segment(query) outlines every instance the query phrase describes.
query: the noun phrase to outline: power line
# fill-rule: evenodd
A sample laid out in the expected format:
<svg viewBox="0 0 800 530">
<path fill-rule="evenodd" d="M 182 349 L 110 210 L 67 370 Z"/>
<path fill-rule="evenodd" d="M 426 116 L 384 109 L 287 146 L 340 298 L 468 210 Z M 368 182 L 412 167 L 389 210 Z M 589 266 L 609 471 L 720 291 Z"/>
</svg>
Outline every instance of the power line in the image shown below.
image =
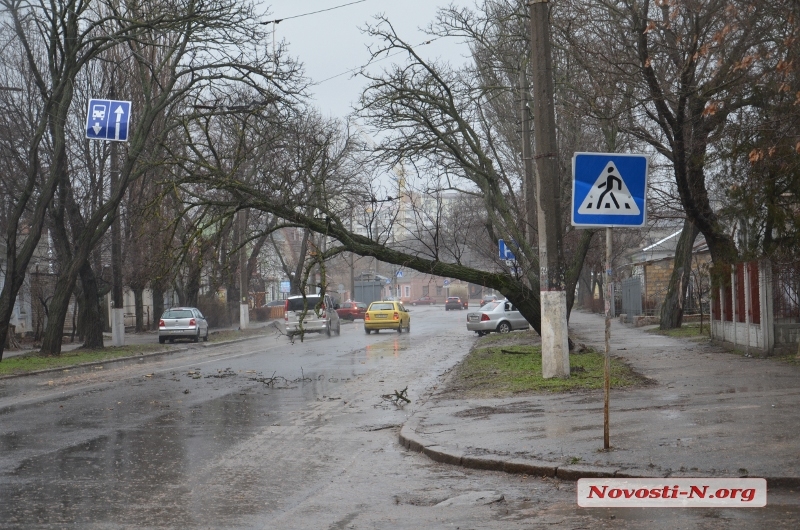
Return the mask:
<svg viewBox="0 0 800 530">
<path fill-rule="evenodd" d="M 358 0 L 356 1 L 320 10 L 282 18 L 280 19 L 275 19 L 259 23 L 263 25 L 273 24 L 277 24 L 285 20 L 293 19 L 320 13 L 329 11 L 352 5 L 362 3 L 368 0 Z"/>
</svg>

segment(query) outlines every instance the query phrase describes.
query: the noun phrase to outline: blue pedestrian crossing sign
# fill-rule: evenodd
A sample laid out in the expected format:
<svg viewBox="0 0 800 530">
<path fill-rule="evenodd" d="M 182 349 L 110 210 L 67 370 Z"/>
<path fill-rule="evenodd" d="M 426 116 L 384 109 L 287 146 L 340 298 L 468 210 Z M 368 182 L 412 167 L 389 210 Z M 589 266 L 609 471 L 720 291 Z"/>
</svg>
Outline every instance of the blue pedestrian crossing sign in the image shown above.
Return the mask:
<svg viewBox="0 0 800 530">
<path fill-rule="evenodd" d="M 646 204 L 648 156 L 639 154 L 593 153 L 576 153 L 573 157 L 573 189 L 571 210 L 572 224 L 577 227 L 640 227 L 646 224 Z"/>
<path fill-rule="evenodd" d="M 86 132 L 86 138 L 96 140 L 127 141 L 130 121 L 131 101 L 104 100 L 100 99 L 90 99 L 87 113 Z"/>
</svg>

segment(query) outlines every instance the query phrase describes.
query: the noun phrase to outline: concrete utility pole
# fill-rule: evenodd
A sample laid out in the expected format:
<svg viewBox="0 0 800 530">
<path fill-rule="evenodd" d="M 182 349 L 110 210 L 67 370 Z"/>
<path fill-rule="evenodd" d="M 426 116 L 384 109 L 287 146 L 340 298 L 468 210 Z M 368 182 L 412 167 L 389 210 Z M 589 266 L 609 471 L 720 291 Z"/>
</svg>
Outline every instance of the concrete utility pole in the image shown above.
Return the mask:
<svg viewBox="0 0 800 530">
<path fill-rule="evenodd" d="M 524 201 L 525 207 L 526 239 L 530 246 L 537 246 L 537 242 L 533 241 L 533 228 L 536 223 L 536 198 L 535 189 L 537 184 L 533 164 L 533 156 L 531 152 L 531 125 L 529 101 L 530 88 L 526 71 L 528 62 L 524 62 L 520 70 L 520 111 L 522 130 L 522 154 L 525 176 L 523 184 Z"/>
<path fill-rule="evenodd" d="M 558 174 L 558 151 L 555 122 L 553 76 L 549 20 L 549 4 L 547 0 L 532 0 L 528 3 L 531 25 L 531 64 L 533 72 L 533 114 L 535 138 L 535 159 L 537 172 L 537 193 L 539 246 L 542 354 L 542 369 L 544 378 L 562 377 L 566 379 L 570 376 L 565 282 L 561 242 L 560 189 Z"/>
<path fill-rule="evenodd" d="M 239 210 L 238 214 L 239 230 L 239 242 L 240 246 L 239 253 L 240 283 L 240 330 L 247 329 L 249 322 L 249 305 L 248 301 L 249 287 L 249 277 L 247 264 L 246 245 L 246 214 L 245 210 Z"/>
</svg>

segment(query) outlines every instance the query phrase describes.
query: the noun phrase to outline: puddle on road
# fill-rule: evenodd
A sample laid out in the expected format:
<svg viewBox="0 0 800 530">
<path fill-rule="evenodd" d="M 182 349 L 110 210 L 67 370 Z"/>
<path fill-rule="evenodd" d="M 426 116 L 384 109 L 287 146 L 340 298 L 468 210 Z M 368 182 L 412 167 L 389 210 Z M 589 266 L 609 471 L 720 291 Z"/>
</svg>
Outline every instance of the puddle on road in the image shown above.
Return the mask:
<svg viewBox="0 0 800 530">
<path fill-rule="evenodd" d="M 302 414 L 316 403 L 333 399 L 345 378 L 326 378 L 313 373 L 286 386 L 261 384 L 250 379 L 254 374 L 210 371 L 197 381 L 185 373 L 165 374 L 146 401 L 132 402 L 110 408 L 69 406 L 50 434 L 34 431 L 5 433 L 0 442 L 7 463 L 13 460 L 13 452 L 20 451 L 15 468 L 2 474 L 0 481 L 0 521 L 8 525 L 105 523 L 141 526 L 193 526 L 205 524 L 204 515 L 233 525 L 236 521 L 277 507 L 264 505 L 263 488 L 271 488 L 270 472 L 247 477 L 237 473 L 242 458 L 255 459 L 254 465 L 270 467 L 275 456 L 268 451 L 248 454 L 236 444 L 248 445 L 256 434 L 271 428 L 291 427 L 312 433 L 325 422 L 320 414 Z M 180 400 L 183 387 L 200 396 L 205 384 L 234 384 L 224 395 L 205 401 Z M 63 449 L 51 450 L 48 435 L 55 439 L 88 437 Z M 292 472 L 311 474 L 303 462 L 296 462 Z M 130 429 L 131 417 L 140 415 L 142 421 Z"/>
<path fill-rule="evenodd" d="M 398 358 L 401 352 L 408 350 L 409 346 L 406 342 L 402 342 L 397 338 L 387 340 L 365 346 L 364 355 L 356 353 L 356 360 L 373 362 L 382 358 L 389 357 Z"/>
</svg>

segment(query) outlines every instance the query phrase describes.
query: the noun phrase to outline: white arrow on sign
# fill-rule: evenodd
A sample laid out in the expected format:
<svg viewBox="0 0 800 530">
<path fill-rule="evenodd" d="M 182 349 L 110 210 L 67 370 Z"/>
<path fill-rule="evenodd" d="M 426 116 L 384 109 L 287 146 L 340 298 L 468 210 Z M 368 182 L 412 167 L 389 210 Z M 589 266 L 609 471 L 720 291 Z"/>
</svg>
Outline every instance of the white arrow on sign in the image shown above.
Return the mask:
<svg viewBox="0 0 800 530">
<path fill-rule="evenodd" d="M 120 125 L 123 113 L 125 112 L 120 104 L 115 111 L 116 116 L 115 131 L 115 140 L 119 140 L 120 129 Z"/>
<path fill-rule="evenodd" d="M 99 135 L 100 131 L 102 130 L 102 126 L 98 123 L 97 122 L 93 125 L 92 129 L 94 130 L 95 134 L 95 135 Z"/>
<path fill-rule="evenodd" d="M 591 214 L 598 215 L 629 215 L 636 216 L 640 215 L 640 211 L 621 175 L 613 162 L 610 160 L 597 179 L 578 210 L 581 215 Z"/>
</svg>

